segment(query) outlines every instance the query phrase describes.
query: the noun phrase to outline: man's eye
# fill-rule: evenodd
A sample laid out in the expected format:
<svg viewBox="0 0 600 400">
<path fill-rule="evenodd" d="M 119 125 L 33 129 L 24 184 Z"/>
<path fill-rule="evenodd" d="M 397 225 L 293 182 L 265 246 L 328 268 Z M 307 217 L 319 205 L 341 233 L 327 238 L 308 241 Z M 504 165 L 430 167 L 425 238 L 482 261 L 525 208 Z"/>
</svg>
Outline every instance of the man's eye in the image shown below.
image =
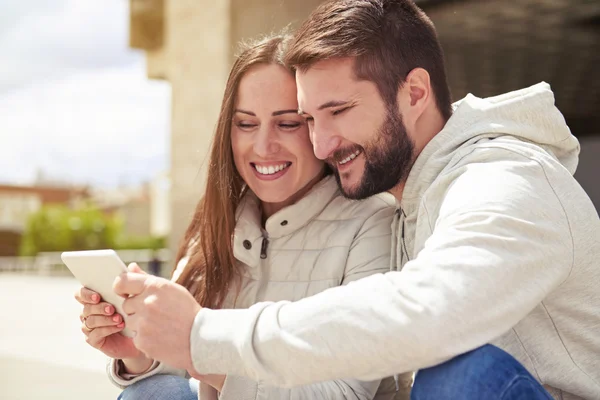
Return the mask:
<svg viewBox="0 0 600 400">
<path fill-rule="evenodd" d="M 339 109 L 332 112 L 332 115 L 338 115 L 349 109 L 349 107 L 344 107 L 346 108 Z"/>
</svg>

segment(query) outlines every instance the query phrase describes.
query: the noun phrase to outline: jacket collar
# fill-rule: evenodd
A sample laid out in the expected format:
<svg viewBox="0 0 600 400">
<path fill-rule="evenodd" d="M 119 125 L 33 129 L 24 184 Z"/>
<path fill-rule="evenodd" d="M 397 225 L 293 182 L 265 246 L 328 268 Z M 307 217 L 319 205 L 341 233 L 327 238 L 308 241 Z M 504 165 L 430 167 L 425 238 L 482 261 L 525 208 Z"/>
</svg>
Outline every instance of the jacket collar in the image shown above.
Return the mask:
<svg viewBox="0 0 600 400">
<path fill-rule="evenodd" d="M 340 193 L 334 177 L 330 175 L 318 182 L 305 196 L 295 203 L 282 209 L 267 219 L 265 226 L 266 236 L 272 239 L 292 234 L 302 228 L 321 213 L 330 202 L 334 198 Z M 263 235 L 261 220 L 261 215 L 260 201 L 253 192 L 249 191 L 242 200 L 237 211 L 237 221 L 235 231 L 235 238 L 252 240 Z"/>
</svg>

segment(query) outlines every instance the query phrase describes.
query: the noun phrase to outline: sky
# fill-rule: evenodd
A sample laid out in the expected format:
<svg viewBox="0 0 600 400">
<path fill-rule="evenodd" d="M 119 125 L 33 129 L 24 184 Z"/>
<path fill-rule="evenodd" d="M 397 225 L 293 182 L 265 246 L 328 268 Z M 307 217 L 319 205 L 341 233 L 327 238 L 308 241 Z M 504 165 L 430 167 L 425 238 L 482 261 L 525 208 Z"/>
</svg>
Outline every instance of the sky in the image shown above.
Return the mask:
<svg viewBox="0 0 600 400">
<path fill-rule="evenodd" d="M 140 184 L 151 179 L 168 168 L 170 116 L 170 88 L 167 82 L 150 80 L 146 78 L 144 52 L 128 49 L 128 0 L 87 1 L 77 0 L 2 0 L 0 7 L 0 183 L 27 185 L 35 182 L 40 173 L 48 179 L 65 183 L 109 187 Z"/>
</svg>

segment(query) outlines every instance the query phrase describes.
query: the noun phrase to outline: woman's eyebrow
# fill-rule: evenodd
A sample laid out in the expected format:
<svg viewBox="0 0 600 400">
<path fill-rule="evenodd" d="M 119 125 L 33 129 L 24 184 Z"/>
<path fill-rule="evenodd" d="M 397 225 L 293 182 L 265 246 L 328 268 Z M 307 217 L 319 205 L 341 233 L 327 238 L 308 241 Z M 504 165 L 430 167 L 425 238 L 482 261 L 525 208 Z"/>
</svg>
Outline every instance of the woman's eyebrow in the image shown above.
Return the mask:
<svg viewBox="0 0 600 400">
<path fill-rule="evenodd" d="M 277 116 L 290 113 L 297 114 L 298 114 L 298 109 L 285 109 L 287 110 L 282 110 L 274 111 L 272 114 L 272 116 Z"/>
<path fill-rule="evenodd" d="M 240 109 L 235 109 L 234 112 L 237 112 L 245 114 L 252 116 L 256 116 L 256 114 L 250 111 L 248 111 Z"/>
</svg>

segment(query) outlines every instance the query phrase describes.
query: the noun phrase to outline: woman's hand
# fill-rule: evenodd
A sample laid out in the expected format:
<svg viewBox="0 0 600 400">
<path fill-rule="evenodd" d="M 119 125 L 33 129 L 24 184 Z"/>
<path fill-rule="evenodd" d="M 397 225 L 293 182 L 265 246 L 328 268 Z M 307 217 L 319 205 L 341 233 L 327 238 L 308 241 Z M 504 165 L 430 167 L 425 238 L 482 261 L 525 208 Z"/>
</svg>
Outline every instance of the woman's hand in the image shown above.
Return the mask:
<svg viewBox="0 0 600 400">
<path fill-rule="evenodd" d="M 91 346 L 99 350 L 109 357 L 116 359 L 122 359 L 128 372 L 133 373 L 139 373 L 143 372 L 151 366 L 152 360 L 145 356 L 140 350 L 136 348 L 132 339 L 118 333 L 124 329 L 125 324 L 122 316 L 117 313 L 115 307 L 111 304 L 103 302 L 100 294 L 82 286 L 75 294 L 75 299 L 84 306 L 80 318 L 82 323 L 81 329 L 86 338 L 86 342 Z M 128 268 L 133 272 L 144 273 L 137 265 L 133 264 Z"/>
<path fill-rule="evenodd" d="M 131 339 L 118 333 L 124 329 L 125 324 L 121 315 L 117 314 L 114 306 L 108 303 L 101 301 L 101 296 L 97 293 L 89 289 L 82 287 L 75 293 L 75 299 L 84 306 L 80 318 L 82 323 L 81 329 L 86 338 L 86 342 L 91 346 L 101 351 L 109 357 L 118 359 L 125 358 L 134 358 L 140 355 L 141 352 L 135 348 Z"/>
</svg>

